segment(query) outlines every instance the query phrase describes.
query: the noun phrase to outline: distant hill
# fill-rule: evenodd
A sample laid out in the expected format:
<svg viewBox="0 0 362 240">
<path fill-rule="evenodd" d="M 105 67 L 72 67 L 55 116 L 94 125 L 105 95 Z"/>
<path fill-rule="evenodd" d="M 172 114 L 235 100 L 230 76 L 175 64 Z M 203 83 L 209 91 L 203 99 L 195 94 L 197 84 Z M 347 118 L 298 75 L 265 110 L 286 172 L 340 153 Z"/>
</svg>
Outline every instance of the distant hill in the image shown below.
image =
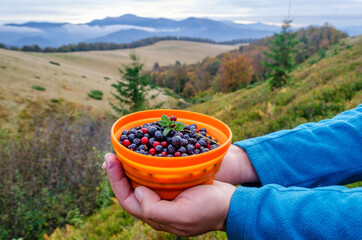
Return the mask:
<svg viewBox="0 0 362 240">
<path fill-rule="evenodd" d="M 85 24 L 54 23 L 44 22 L 30 22 L 22 24 L 16 24 L 10 23 L 0 27 L 0 42 L 10 46 L 21 47 L 25 45 L 32 45 L 36 44 L 43 48 L 48 46 L 53 47 L 69 44 L 75 44 L 81 42 L 91 43 L 98 42 L 128 43 L 149 37 L 158 36 L 166 36 L 185 37 L 209 39 L 215 41 L 227 41 L 244 38 L 251 39 L 256 39 L 272 35 L 274 32 L 279 31 L 279 27 L 267 25 L 262 23 L 252 24 L 238 24 L 231 22 L 214 21 L 209 19 L 193 17 L 178 21 L 164 18 L 149 18 L 139 17 L 131 14 L 127 14 L 119 17 L 110 17 L 103 19 L 95 20 Z"/>
</svg>

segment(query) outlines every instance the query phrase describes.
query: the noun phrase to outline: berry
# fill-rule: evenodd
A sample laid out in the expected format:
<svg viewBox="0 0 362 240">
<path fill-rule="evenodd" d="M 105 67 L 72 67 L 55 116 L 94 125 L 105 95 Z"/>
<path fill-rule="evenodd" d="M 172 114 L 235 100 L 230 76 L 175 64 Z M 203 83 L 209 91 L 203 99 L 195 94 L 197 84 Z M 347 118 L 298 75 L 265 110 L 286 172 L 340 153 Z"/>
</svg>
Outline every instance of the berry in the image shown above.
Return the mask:
<svg viewBox="0 0 362 240">
<path fill-rule="evenodd" d="M 166 157 L 161 153 L 160 153 L 156 156 L 161 157 Z"/>
<path fill-rule="evenodd" d="M 128 130 L 124 130 L 122 133 L 122 135 L 128 135 Z"/>
<path fill-rule="evenodd" d="M 141 138 L 142 138 L 144 134 L 143 133 L 141 130 L 137 130 L 135 134 L 136 137 Z"/>
<path fill-rule="evenodd" d="M 211 150 L 215 149 L 219 147 L 217 144 L 214 144 L 210 146 L 210 150 Z"/>
<path fill-rule="evenodd" d="M 178 150 L 178 152 L 182 153 L 180 154 L 186 153 L 186 151 L 185 147 L 180 147 Z"/>
<path fill-rule="evenodd" d="M 126 139 L 124 140 L 123 140 L 122 144 L 127 147 L 132 143 L 127 139 Z"/>
<path fill-rule="evenodd" d="M 130 135 L 131 134 L 135 134 L 136 130 L 133 128 L 131 128 L 128 133 Z"/>
<path fill-rule="evenodd" d="M 161 144 L 162 147 L 166 147 L 167 146 L 167 142 L 166 141 L 162 141 Z"/>
<path fill-rule="evenodd" d="M 140 139 L 139 138 L 135 138 L 132 142 L 134 144 L 139 145 L 140 143 Z"/>
<path fill-rule="evenodd" d="M 171 122 L 172 121 L 176 121 L 175 122 L 177 121 L 177 117 L 173 115 L 170 117 Z"/>
<path fill-rule="evenodd" d="M 146 134 L 148 130 L 146 130 L 148 129 L 144 127 L 142 129 L 141 127 L 141 131 L 144 133 L 142 134 Z"/>
<path fill-rule="evenodd" d="M 153 146 L 154 148 L 159 145 L 161 144 L 157 141 L 156 140 L 153 144 Z"/>
<path fill-rule="evenodd" d="M 181 144 L 182 146 L 186 146 L 188 143 L 188 142 L 185 138 L 181 138 Z"/>
<path fill-rule="evenodd" d="M 174 157 L 180 157 L 181 155 L 181 153 L 179 152 L 175 152 L 174 155 Z"/>
<path fill-rule="evenodd" d="M 159 141 L 161 141 L 163 138 L 163 133 L 160 131 L 156 131 L 155 134 L 155 139 Z"/>
<path fill-rule="evenodd" d="M 152 148 L 149 150 L 149 154 L 154 155 L 155 155 L 156 151 L 154 148 Z"/>
<path fill-rule="evenodd" d="M 128 150 L 129 149 L 133 151 L 135 151 L 137 147 L 135 144 L 132 144 L 128 146 Z"/>
<path fill-rule="evenodd" d="M 181 157 L 187 157 L 188 155 L 186 153 L 182 153 Z"/>
<path fill-rule="evenodd" d="M 170 154 L 174 154 L 176 151 L 175 147 L 174 146 L 170 144 L 170 145 L 167 146 L 168 153 Z"/>
<path fill-rule="evenodd" d="M 127 139 L 127 135 L 121 135 L 120 140 L 122 143 L 123 141 L 123 140 Z"/>
<path fill-rule="evenodd" d="M 151 126 L 150 128 L 149 126 L 148 133 L 149 134 L 151 135 L 149 136 L 153 136 L 157 130 L 157 128 L 153 126 Z"/>
<path fill-rule="evenodd" d="M 179 136 L 174 136 L 173 138 L 172 136 L 171 143 L 171 144 L 177 147 L 180 147 L 181 145 L 181 137 Z"/>
<path fill-rule="evenodd" d="M 157 145 L 155 148 L 156 152 L 162 152 L 163 150 L 162 146 L 161 145 Z"/>
<path fill-rule="evenodd" d="M 147 137 L 142 137 L 140 141 L 142 144 L 147 144 L 149 140 Z"/>
<path fill-rule="evenodd" d="M 189 143 L 186 147 L 186 150 L 187 154 L 192 155 L 194 154 L 194 146 L 193 146 L 190 144 Z"/>
<path fill-rule="evenodd" d="M 196 143 L 195 145 L 195 149 L 199 149 L 201 147 L 199 143 Z"/>
<path fill-rule="evenodd" d="M 128 140 L 132 142 L 135 138 L 135 135 L 133 134 L 129 134 L 128 136 Z"/>
<path fill-rule="evenodd" d="M 167 155 L 167 153 L 166 152 L 162 152 L 163 156 L 166 157 Z"/>
</svg>

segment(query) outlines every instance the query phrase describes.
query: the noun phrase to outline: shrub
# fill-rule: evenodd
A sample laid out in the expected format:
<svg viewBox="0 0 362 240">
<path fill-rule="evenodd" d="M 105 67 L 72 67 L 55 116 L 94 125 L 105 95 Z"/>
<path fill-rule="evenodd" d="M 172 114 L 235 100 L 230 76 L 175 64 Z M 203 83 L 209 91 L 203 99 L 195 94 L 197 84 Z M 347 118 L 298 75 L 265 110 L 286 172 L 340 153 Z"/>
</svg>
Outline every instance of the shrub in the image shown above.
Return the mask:
<svg viewBox="0 0 362 240">
<path fill-rule="evenodd" d="M 102 100 L 103 94 L 103 92 L 99 90 L 91 90 L 88 94 L 88 96 L 94 99 L 98 100 Z"/>
<path fill-rule="evenodd" d="M 101 118 L 95 118 L 86 113 L 78 114 L 73 114 L 68 110 L 65 114 L 53 113 L 53 109 L 38 115 L 36 110 L 28 108 L 34 115 L 29 125 L 23 127 L 21 136 L 9 136 L 5 134 L 0 134 L 0 233 L 0 239 L 11 239 L 20 237 L 26 239 L 40 239 L 43 233 L 51 233 L 55 228 L 69 223 L 74 224 L 81 223 L 82 217 L 90 214 L 100 207 L 109 204 L 110 192 L 101 166 L 103 153 L 110 150 L 110 144 L 108 134 L 111 123 Z M 60 107 L 58 103 L 55 107 Z"/>
<path fill-rule="evenodd" d="M 52 61 L 49 61 L 49 63 L 55 65 L 60 66 L 60 63 Z"/>
<path fill-rule="evenodd" d="M 36 85 L 34 85 L 30 87 L 32 88 L 32 89 L 41 91 L 45 91 L 45 88 L 41 86 Z"/>
</svg>

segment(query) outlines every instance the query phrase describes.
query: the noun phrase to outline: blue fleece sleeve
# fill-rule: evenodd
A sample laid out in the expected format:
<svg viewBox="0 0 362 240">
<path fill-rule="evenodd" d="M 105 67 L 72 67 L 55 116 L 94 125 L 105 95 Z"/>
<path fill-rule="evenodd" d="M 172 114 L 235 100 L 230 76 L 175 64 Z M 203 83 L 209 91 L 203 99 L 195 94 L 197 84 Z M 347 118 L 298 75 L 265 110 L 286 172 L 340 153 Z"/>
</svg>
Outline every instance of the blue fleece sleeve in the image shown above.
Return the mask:
<svg viewBox="0 0 362 240">
<path fill-rule="evenodd" d="M 326 186 L 338 184 L 345 184 L 362 180 L 362 104 L 356 108 L 342 113 L 331 119 L 321 121 L 318 123 L 311 123 L 303 124 L 291 130 L 283 130 L 260 137 L 245 140 L 234 143 L 246 151 L 260 179 L 262 185 L 273 183 L 285 186 L 292 186 L 311 187 Z"/>
<path fill-rule="evenodd" d="M 299 187 L 292 187 L 286 188 L 279 185 L 270 184 L 259 188 L 238 187 L 232 197 L 229 211 L 226 223 L 226 228 L 228 239 L 340 239 L 361 239 L 362 233 L 362 187 L 350 189 L 341 186 L 321 187 L 312 189 Z"/>
</svg>

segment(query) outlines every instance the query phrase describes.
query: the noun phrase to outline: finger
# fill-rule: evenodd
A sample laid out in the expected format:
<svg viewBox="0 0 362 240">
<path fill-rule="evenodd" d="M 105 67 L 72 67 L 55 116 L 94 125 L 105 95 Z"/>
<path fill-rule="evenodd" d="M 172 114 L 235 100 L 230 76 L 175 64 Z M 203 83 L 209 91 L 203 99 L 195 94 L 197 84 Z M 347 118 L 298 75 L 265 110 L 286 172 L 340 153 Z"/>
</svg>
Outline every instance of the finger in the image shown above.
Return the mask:
<svg viewBox="0 0 362 240">
<path fill-rule="evenodd" d="M 142 218 L 142 210 L 140 204 L 136 198 L 132 189 L 128 181 L 128 180 L 124 174 L 121 164 L 121 162 L 117 159 L 115 155 L 111 153 L 105 154 L 106 170 L 111 187 L 120 205 L 128 212 L 132 215 L 138 218 Z"/>
</svg>

